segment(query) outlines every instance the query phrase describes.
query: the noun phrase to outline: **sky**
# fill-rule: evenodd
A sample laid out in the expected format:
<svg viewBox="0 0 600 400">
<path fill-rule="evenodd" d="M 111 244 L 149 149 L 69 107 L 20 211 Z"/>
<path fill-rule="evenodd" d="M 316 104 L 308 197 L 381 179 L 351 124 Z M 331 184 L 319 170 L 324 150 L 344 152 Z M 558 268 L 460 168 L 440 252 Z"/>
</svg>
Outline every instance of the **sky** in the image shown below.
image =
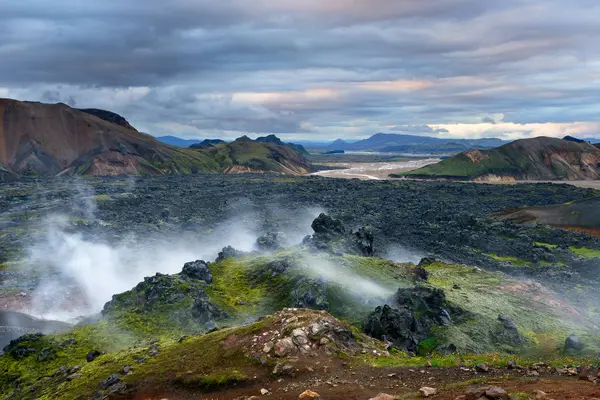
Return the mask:
<svg viewBox="0 0 600 400">
<path fill-rule="evenodd" d="M 156 135 L 173 135 L 185 138 L 233 138 L 246 134 L 253 137 L 272 133 L 289 140 L 359 139 L 380 132 L 459 138 L 498 137 L 508 139 L 543 136 L 600 137 L 600 3 L 596 0 L 223 0 L 18 0 L 0 0 L 0 97 L 108 109 L 124 116 L 139 130 Z"/>
</svg>

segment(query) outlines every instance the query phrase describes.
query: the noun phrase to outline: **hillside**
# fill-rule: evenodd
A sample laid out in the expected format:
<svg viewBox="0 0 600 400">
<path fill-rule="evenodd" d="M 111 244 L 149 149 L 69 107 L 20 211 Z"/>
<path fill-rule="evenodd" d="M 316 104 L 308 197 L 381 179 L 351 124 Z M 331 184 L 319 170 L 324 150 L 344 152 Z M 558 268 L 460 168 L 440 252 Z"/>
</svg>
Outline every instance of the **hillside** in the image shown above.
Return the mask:
<svg viewBox="0 0 600 400">
<path fill-rule="evenodd" d="M 59 174 L 80 175 L 153 175 L 187 173 L 208 173 L 249 172 L 256 168 L 261 172 L 304 173 L 311 168 L 307 161 L 296 153 L 272 144 L 257 143 L 252 146 L 232 145 L 231 149 L 222 149 L 218 151 L 184 149 L 163 144 L 151 136 L 137 131 L 121 116 L 104 110 L 78 110 L 63 104 L 47 104 L 0 99 L 0 181 L 10 180 L 18 176 L 54 176 Z"/>
<path fill-rule="evenodd" d="M 433 165 L 428 166 L 399 175 L 405 177 L 489 181 L 540 180 L 594 180 L 600 178 L 600 149 L 588 143 L 545 137 L 519 140 L 493 149 L 467 151 Z"/>
</svg>

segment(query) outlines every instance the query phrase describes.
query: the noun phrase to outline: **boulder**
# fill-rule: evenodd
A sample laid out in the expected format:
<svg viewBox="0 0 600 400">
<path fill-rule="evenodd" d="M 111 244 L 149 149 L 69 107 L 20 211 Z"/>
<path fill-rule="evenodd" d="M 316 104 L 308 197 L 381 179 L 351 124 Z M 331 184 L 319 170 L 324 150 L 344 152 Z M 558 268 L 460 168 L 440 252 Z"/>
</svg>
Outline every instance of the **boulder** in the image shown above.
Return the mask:
<svg viewBox="0 0 600 400">
<path fill-rule="evenodd" d="M 96 358 L 102 354 L 102 353 L 96 350 L 92 350 L 94 351 L 90 351 L 86 356 L 86 358 L 87 362 L 91 362 L 95 360 Z"/>
<path fill-rule="evenodd" d="M 354 233 L 355 238 L 355 242 L 358 252 L 364 256 L 369 257 L 374 255 L 374 234 L 370 229 L 365 227 L 361 227 L 356 233 Z"/>
<path fill-rule="evenodd" d="M 200 260 L 192 262 L 185 263 L 182 271 L 182 275 L 189 278 L 203 281 L 209 284 L 213 281 L 213 276 L 211 275 L 207 262 Z"/>
<path fill-rule="evenodd" d="M 505 389 L 495 386 L 493 386 L 486 390 L 485 394 L 489 399 L 500 400 L 508 400 L 509 396 Z"/>
<path fill-rule="evenodd" d="M 312 222 L 311 226 L 314 232 L 319 235 L 328 238 L 332 238 L 338 236 L 344 235 L 346 232 L 344 227 L 341 221 L 335 219 L 323 213 L 322 213 Z"/>
<path fill-rule="evenodd" d="M 573 334 L 566 339 L 564 347 L 565 352 L 570 352 L 574 351 L 577 352 L 583 350 L 585 347 L 584 343 L 581 342 L 579 337 Z"/>
<path fill-rule="evenodd" d="M 274 233 L 268 233 L 260 237 L 256 241 L 256 247 L 261 251 L 268 251 L 266 252 L 277 251 L 283 247 L 286 239 L 285 234 L 281 232 L 276 232 Z"/>
<path fill-rule="evenodd" d="M 513 320 L 508 317 L 503 315 L 499 315 L 498 319 L 502 324 L 502 329 L 498 332 L 497 337 L 501 341 L 516 345 L 522 343 L 523 339 L 519 332 L 517 327 Z"/>
<path fill-rule="evenodd" d="M 374 312 L 367 317 L 363 325 L 363 331 L 370 336 L 380 340 L 384 340 L 390 341 L 397 347 L 406 351 L 416 352 L 419 341 L 427 336 L 419 329 L 420 325 L 418 324 L 414 315 L 411 311 L 405 308 L 394 309 L 388 305 L 384 305 L 376 308 Z"/>
<path fill-rule="evenodd" d="M 237 258 L 245 256 L 249 254 L 249 253 L 243 251 L 237 250 L 231 246 L 227 246 L 223 248 L 221 252 L 219 252 L 217 257 L 216 262 L 219 262 L 231 257 L 233 258 Z"/>
<path fill-rule="evenodd" d="M 437 394 L 437 389 L 430 387 L 421 387 L 419 390 L 419 391 L 423 398 L 424 397 L 429 397 L 433 396 Z"/>
<path fill-rule="evenodd" d="M 275 343 L 274 350 L 274 354 L 279 357 L 284 357 L 291 353 L 295 350 L 295 346 L 293 340 L 292 342 L 292 338 L 287 337 L 279 340 Z"/>
<path fill-rule="evenodd" d="M 397 307 L 393 308 L 388 305 L 378 308 L 368 316 L 363 325 L 364 332 L 377 339 L 390 341 L 397 347 L 406 351 L 416 352 L 418 343 L 428 337 L 433 326 L 448 326 L 453 324 L 453 316 L 460 318 L 465 314 L 461 309 L 450 304 L 446 301 L 444 291 L 440 289 L 423 286 L 417 286 L 413 288 L 403 288 L 398 290 L 394 297 Z M 455 346 L 451 344 L 446 344 L 448 351 L 456 350 Z"/>
<path fill-rule="evenodd" d="M 482 397 L 484 397 L 486 393 L 490 388 L 490 386 L 470 386 L 466 389 L 465 394 L 465 400 L 478 400 Z"/>
<path fill-rule="evenodd" d="M 321 214 L 313 221 L 312 226 L 314 233 L 312 236 L 308 236 L 303 240 L 303 244 L 307 245 L 318 251 L 326 251 L 335 254 L 353 254 L 365 256 L 372 256 L 374 253 L 374 235 L 370 228 L 364 227 L 360 228 L 357 232 L 347 232 L 341 221 L 332 218 L 325 214 Z"/>
<path fill-rule="evenodd" d="M 478 364 L 475 366 L 475 370 L 478 372 L 485 373 L 489 372 L 489 367 L 488 363 L 480 363 L 482 364 Z"/>
</svg>

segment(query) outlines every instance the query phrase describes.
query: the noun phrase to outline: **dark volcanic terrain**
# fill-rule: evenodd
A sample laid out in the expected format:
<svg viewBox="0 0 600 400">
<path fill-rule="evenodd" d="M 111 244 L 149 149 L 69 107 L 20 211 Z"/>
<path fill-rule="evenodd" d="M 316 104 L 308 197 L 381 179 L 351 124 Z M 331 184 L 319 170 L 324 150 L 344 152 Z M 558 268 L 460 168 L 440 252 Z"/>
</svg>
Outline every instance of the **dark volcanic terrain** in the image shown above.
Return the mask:
<svg viewBox="0 0 600 400">
<path fill-rule="evenodd" d="M 209 175 L 24 180 L 0 185 L 1 232 L 0 309 L 23 309 L 30 313 L 79 323 L 65 333 L 63 324 L 0 311 L 0 330 L 5 342 L 23 332 L 60 329 L 53 335 L 30 334 L 9 342 L 0 358 L 0 393 L 7 399 L 190 399 L 194 398 L 245 399 L 261 394 L 288 400 L 311 388 L 327 399 L 367 399 L 383 391 L 411 400 L 422 386 L 438 387 L 440 400 L 459 396 L 471 382 L 504 385 L 515 399 L 525 398 L 541 387 L 559 399 L 577 393 L 587 397 L 597 395 L 598 318 L 600 239 L 586 233 L 516 220 L 496 220 L 498 213 L 525 207 L 552 208 L 564 204 L 587 204 L 598 192 L 560 184 L 483 185 L 472 183 L 341 180 L 260 174 L 223 176 Z"/>
</svg>

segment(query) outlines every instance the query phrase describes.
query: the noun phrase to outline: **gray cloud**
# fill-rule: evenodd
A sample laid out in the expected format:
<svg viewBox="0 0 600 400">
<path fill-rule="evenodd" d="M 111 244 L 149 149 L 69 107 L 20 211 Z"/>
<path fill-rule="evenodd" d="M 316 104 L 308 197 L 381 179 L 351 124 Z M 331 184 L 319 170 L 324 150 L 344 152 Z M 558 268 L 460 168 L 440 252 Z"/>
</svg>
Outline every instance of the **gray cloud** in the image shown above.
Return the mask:
<svg viewBox="0 0 600 400">
<path fill-rule="evenodd" d="M 381 130 L 421 134 L 447 134 L 433 125 L 497 123 L 491 115 L 502 114 L 505 121 L 519 124 L 589 122 L 600 122 L 600 47 L 600 25 L 596 22 L 600 7 L 594 0 L 519 0 L 484 2 L 477 0 L 331 0 L 327 2 L 315 0 L 236 0 L 210 1 L 175 0 L 167 6 L 159 0 L 101 1 L 58 0 L 50 4 L 44 0 L 27 0 L 19 2 L 0 1 L 0 59 L 0 94 L 25 99 L 67 103 L 84 107 L 104 107 L 123 114 L 140 128 L 158 134 L 239 136 L 239 132 L 284 134 L 328 138 L 340 136 L 365 136 Z"/>
</svg>

